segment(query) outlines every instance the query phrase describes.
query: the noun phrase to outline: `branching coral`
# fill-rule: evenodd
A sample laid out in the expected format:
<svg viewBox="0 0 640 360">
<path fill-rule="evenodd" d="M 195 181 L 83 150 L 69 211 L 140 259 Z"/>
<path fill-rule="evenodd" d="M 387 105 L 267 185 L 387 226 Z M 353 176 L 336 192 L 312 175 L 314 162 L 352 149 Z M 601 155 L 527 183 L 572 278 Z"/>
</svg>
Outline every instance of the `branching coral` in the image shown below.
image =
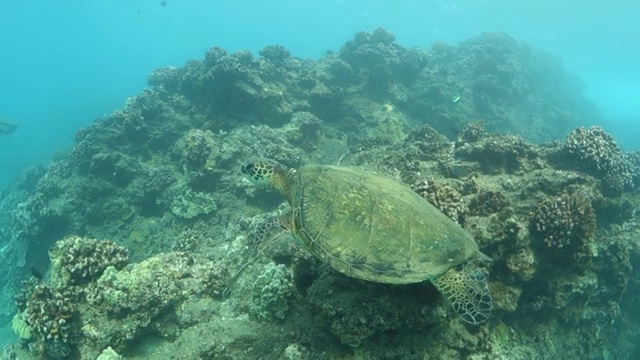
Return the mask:
<svg viewBox="0 0 640 360">
<path fill-rule="evenodd" d="M 52 261 L 53 273 L 60 278 L 56 279 L 61 285 L 74 285 L 87 283 L 100 277 L 105 269 L 110 266 L 121 268 L 127 264 L 129 257 L 126 249 L 118 245 L 111 241 L 103 241 L 75 236 L 70 236 L 58 242 L 51 248 L 49 253 Z"/>
<path fill-rule="evenodd" d="M 186 135 L 184 141 L 184 156 L 188 164 L 192 166 L 204 166 L 213 148 L 214 142 L 214 136 L 212 132 L 195 129 L 191 129 Z"/>
<path fill-rule="evenodd" d="M 259 51 L 259 55 L 264 59 L 276 64 L 283 64 L 291 55 L 287 49 L 280 45 L 272 45 L 264 48 Z"/>
<path fill-rule="evenodd" d="M 253 285 L 253 300 L 250 309 L 251 313 L 262 320 L 266 320 L 274 318 L 279 319 L 284 319 L 289 308 L 289 299 L 293 293 L 293 284 L 291 278 L 291 274 L 283 264 L 279 265 L 271 262 L 264 267 L 262 272 L 256 279 Z"/>
<path fill-rule="evenodd" d="M 451 219 L 460 224 L 464 224 L 464 217 L 466 213 L 466 207 L 460 194 L 456 189 L 449 185 L 440 185 L 432 180 L 428 179 L 419 181 L 412 186 L 413 190 L 421 196 L 426 199 Z"/>
<path fill-rule="evenodd" d="M 577 128 L 570 133 L 566 140 L 568 152 L 575 156 L 580 163 L 581 168 L 593 175 L 602 179 L 603 183 L 603 189 L 607 192 L 618 193 L 623 191 L 632 184 L 632 175 L 630 171 L 630 164 L 627 162 L 614 138 L 602 128 L 598 126 L 594 126 L 588 129 L 581 127 Z"/>
<path fill-rule="evenodd" d="M 562 264 L 582 271 L 591 264 L 592 250 L 592 236 L 596 228 L 596 216 L 590 200 L 586 195 L 579 193 L 563 194 L 558 197 L 546 199 L 541 203 L 532 219 L 532 232 L 538 238 L 542 239 L 551 258 L 557 260 Z M 567 264 L 567 259 L 572 260 Z"/>
<path fill-rule="evenodd" d="M 542 236 L 547 247 L 561 248 L 567 246 L 573 242 L 583 242 L 591 236 L 595 230 L 596 224 L 595 212 L 588 197 L 580 193 L 574 193 L 572 194 L 563 194 L 559 197 L 547 199 L 540 204 L 534 218 L 535 231 Z"/>
<path fill-rule="evenodd" d="M 147 80 L 147 83 L 151 86 L 161 86 L 168 90 L 175 91 L 179 85 L 180 79 L 178 67 L 170 66 L 159 68 L 152 71 Z"/>
<path fill-rule="evenodd" d="M 73 323 L 75 320 L 76 308 L 74 300 L 76 296 L 73 289 L 61 287 L 52 287 L 36 279 L 33 279 L 24 283 L 21 292 L 15 297 L 20 313 L 20 321 L 24 324 L 17 324 L 16 328 L 20 328 L 23 339 L 34 342 L 34 349 L 40 354 L 54 359 L 59 358 L 68 358 L 72 348 Z M 23 325 L 27 326 L 26 330 Z"/>
</svg>

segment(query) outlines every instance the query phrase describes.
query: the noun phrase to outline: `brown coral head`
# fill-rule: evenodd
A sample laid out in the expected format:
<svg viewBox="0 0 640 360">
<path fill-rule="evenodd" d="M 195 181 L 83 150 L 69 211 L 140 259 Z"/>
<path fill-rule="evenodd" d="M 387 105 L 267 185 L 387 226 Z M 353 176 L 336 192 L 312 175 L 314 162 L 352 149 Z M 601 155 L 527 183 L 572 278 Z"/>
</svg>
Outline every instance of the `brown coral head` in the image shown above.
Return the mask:
<svg viewBox="0 0 640 360">
<path fill-rule="evenodd" d="M 590 239 L 596 228 L 596 221 L 595 212 L 588 196 L 578 192 L 571 194 L 565 193 L 558 197 L 550 198 L 543 201 L 539 206 L 532 220 L 532 229 L 534 234 L 542 238 L 547 247 L 552 248 L 562 248 L 571 245 L 580 246 L 586 244 Z"/>
</svg>

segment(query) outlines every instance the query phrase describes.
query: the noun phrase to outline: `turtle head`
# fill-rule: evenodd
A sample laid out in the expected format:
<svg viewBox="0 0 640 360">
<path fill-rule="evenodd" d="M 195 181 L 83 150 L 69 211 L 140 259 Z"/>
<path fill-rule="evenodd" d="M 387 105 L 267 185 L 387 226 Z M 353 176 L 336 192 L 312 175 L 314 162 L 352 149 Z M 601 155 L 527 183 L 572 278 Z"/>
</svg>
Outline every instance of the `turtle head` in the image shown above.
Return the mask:
<svg viewBox="0 0 640 360">
<path fill-rule="evenodd" d="M 274 189 L 279 191 L 286 194 L 285 190 L 289 188 L 292 171 L 285 166 L 275 161 L 274 160 L 261 160 L 251 161 L 242 165 L 241 170 L 248 180 L 260 187 Z"/>
</svg>

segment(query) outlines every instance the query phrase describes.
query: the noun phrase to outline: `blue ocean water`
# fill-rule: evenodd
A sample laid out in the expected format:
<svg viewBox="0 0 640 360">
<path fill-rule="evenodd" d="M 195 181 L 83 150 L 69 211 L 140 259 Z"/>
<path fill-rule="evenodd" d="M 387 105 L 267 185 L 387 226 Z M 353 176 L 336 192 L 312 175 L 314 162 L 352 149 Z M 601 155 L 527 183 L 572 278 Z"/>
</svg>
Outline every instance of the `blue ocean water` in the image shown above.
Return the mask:
<svg viewBox="0 0 640 360">
<path fill-rule="evenodd" d="M 71 0 L 58 2 L 8 1 L 0 3 L 0 116 L 21 124 L 16 134 L 0 137 L 0 187 L 4 187 L 20 170 L 34 164 L 46 163 L 57 150 L 70 146 L 75 131 L 123 105 L 126 98 L 137 93 L 146 86 L 146 77 L 153 68 L 169 65 L 182 66 L 188 59 L 201 58 L 206 49 L 215 45 L 229 50 L 246 49 L 256 52 L 265 45 L 282 44 L 295 56 L 318 58 L 328 49 L 336 50 L 356 32 L 381 26 L 395 33 L 400 44 L 407 46 L 427 46 L 436 41 L 454 44 L 487 31 L 505 32 L 520 41 L 550 51 L 562 60 L 567 70 L 577 75 L 584 82 L 586 95 L 600 107 L 608 129 L 626 149 L 639 149 L 640 127 L 640 38 L 634 35 L 640 32 L 640 25 L 637 21 L 638 4 L 632 0 L 596 1 L 508 0 L 408 0 L 402 1 L 328 0 L 217 1 L 197 0 L 169 0 L 164 6 L 157 0 L 126 0 L 94 1 Z"/>
</svg>

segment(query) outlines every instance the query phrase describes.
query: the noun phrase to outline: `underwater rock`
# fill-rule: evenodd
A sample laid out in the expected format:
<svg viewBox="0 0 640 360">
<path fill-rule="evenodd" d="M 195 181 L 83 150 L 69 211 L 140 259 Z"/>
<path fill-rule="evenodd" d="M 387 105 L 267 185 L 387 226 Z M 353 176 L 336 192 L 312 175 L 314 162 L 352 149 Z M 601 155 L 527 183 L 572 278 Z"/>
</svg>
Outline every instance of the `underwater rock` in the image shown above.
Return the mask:
<svg viewBox="0 0 640 360">
<path fill-rule="evenodd" d="M 477 120 L 479 121 L 474 121 L 470 123 L 464 128 L 462 130 L 458 135 L 458 139 L 456 144 L 458 147 L 466 143 L 478 141 L 485 133 L 485 124 L 484 120 Z"/>
<path fill-rule="evenodd" d="M 123 360 L 124 358 L 116 352 L 115 352 L 110 346 L 103 350 L 103 352 L 98 356 L 97 360 Z M 167 3 L 165 2 L 163 1 L 163 3 Z"/>
<path fill-rule="evenodd" d="M 520 136 L 506 135 L 493 135 L 484 137 L 473 143 L 467 143 L 457 148 L 455 152 L 456 157 L 463 160 L 478 162 L 481 166 L 482 171 L 487 174 L 494 174 L 502 172 L 512 173 L 521 170 L 539 167 L 539 155 L 536 151 L 535 147 L 527 143 Z"/>
<path fill-rule="evenodd" d="M 523 281 L 529 281 L 536 275 L 537 269 L 537 264 L 534 253 L 530 247 L 522 247 L 507 255 L 505 263 L 510 272 L 511 272 L 517 276 Z"/>
<path fill-rule="evenodd" d="M 511 205 L 511 201 L 503 192 L 488 190 L 479 193 L 471 199 L 468 206 L 469 214 L 479 216 L 497 213 L 501 211 L 505 208 Z"/>
<path fill-rule="evenodd" d="M 295 343 L 290 345 L 285 349 L 284 356 L 285 360 L 305 360 L 309 359 L 310 355 L 310 351 L 300 344 Z"/>
</svg>

